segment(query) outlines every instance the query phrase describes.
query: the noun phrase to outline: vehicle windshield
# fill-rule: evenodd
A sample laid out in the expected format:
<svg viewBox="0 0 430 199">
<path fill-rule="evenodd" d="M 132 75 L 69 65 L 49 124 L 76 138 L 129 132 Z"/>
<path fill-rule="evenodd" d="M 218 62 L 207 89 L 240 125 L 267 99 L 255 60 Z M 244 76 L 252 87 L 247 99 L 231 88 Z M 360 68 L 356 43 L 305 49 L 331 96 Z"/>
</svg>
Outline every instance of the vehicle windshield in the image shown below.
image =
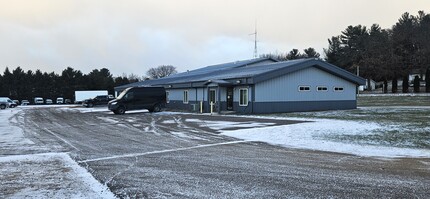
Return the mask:
<svg viewBox="0 0 430 199">
<path fill-rule="evenodd" d="M 120 93 L 120 95 L 115 99 L 122 99 L 125 95 L 131 88 L 128 88 L 126 89 Z"/>
</svg>

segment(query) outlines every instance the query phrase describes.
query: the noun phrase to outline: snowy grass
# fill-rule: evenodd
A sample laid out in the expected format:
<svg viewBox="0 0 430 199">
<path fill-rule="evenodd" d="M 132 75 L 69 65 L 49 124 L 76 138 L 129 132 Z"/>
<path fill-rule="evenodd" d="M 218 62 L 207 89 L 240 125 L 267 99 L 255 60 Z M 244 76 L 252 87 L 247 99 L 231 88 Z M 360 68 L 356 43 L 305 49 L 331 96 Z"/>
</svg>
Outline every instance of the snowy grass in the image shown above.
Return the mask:
<svg viewBox="0 0 430 199">
<path fill-rule="evenodd" d="M 328 135 L 324 138 L 328 140 L 345 142 L 350 143 L 364 144 L 406 148 L 430 149 L 430 107 L 359 107 L 358 109 L 352 110 L 329 111 L 296 113 L 280 114 L 277 116 L 286 117 L 308 118 L 310 119 L 319 118 L 362 122 L 366 125 L 373 123 L 378 125 L 382 128 L 374 129 L 365 134 L 349 134 L 339 128 L 339 133 Z"/>
<path fill-rule="evenodd" d="M 430 150 L 430 96 L 426 95 L 367 95 L 358 97 L 358 104 L 362 106 L 354 110 L 340 110 L 313 112 L 303 112 L 266 115 L 270 117 L 294 118 L 317 121 L 326 120 L 326 124 L 335 121 L 345 121 L 337 126 L 332 126 L 332 130 L 326 129 L 327 132 L 331 131 L 332 133 L 318 134 L 319 139 L 329 142 L 343 143 L 371 147 L 390 147 L 398 151 L 409 149 L 416 150 Z M 361 130 L 360 133 L 350 133 L 348 126 L 352 125 L 351 122 L 359 124 Z M 315 128 L 323 128 L 324 124 L 316 125 Z M 319 129 L 306 129 L 312 132 L 319 131 Z M 378 126 L 378 128 L 369 129 L 368 126 Z"/>
<path fill-rule="evenodd" d="M 357 98 L 357 102 L 358 106 L 430 106 L 430 95 L 428 94 L 399 94 L 395 95 L 391 94 L 384 95 L 361 95 Z"/>
</svg>

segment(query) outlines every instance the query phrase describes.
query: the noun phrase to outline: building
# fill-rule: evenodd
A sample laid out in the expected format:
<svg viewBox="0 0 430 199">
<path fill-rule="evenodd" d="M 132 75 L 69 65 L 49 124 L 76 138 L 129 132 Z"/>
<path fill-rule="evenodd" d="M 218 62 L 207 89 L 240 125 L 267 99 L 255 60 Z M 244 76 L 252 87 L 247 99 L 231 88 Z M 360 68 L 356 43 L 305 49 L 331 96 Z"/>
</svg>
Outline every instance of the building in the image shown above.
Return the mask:
<svg viewBox="0 0 430 199">
<path fill-rule="evenodd" d="M 202 106 L 202 112 L 210 112 L 213 103 L 213 111 L 219 112 L 226 111 L 233 111 L 237 113 L 265 113 L 288 112 L 346 109 L 356 109 L 356 98 L 357 86 L 366 84 L 364 79 L 319 59 L 303 59 L 280 62 L 269 58 L 254 59 L 209 66 L 195 70 L 169 76 L 164 78 L 133 83 L 114 88 L 118 92 L 132 86 L 165 86 L 168 97 L 167 108 L 199 111 Z"/>
</svg>

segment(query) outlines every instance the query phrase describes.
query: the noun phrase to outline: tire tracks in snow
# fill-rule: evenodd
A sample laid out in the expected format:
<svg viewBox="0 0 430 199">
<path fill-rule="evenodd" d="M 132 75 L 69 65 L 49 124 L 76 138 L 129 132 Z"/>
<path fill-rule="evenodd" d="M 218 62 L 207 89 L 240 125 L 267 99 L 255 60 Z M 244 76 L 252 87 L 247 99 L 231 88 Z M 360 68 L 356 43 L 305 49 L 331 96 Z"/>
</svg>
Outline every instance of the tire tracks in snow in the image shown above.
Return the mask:
<svg viewBox="0 0 430 199">
<path fill-rule="evenodd" d="M 240 140 L 242 141 L 235 141 L 218 143 L 201 145 L 179 148 L 162 150 L 149 152 L 139 153 L 135 153 L 106 157 L 90 159 L 79 161 L 77 162 L 80 163 L 84 163 L 100 161 L 116 159 L 122 158 L 126 158 L 143 156 L 147 155 L 160 154 L 174 152 L 190 150 L 194 149 L 212 147 L 226 145 L 238 144 L 252 142 L 254 141 L 246 141 Z"/>
</svg>

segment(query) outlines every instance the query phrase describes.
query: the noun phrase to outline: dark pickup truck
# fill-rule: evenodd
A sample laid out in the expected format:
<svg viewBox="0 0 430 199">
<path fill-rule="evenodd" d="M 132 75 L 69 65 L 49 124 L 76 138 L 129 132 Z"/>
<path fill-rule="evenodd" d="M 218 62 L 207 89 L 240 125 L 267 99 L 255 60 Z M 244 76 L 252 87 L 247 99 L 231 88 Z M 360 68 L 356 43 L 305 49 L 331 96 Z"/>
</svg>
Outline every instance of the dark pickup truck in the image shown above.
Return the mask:
<svg viewBox="0 0 430 199">
<path fill-rule="evenodd" d="M 107 105 L 109 101 L 114 99 L 115 98 L 111 95 L 100 95 L 98 96 L 94 97 L 96 98 L 88 99 L 84 100 L 83 104 L 82 105 L 86 107 L 92 107 L 98 105 Z"/>
</svg>

